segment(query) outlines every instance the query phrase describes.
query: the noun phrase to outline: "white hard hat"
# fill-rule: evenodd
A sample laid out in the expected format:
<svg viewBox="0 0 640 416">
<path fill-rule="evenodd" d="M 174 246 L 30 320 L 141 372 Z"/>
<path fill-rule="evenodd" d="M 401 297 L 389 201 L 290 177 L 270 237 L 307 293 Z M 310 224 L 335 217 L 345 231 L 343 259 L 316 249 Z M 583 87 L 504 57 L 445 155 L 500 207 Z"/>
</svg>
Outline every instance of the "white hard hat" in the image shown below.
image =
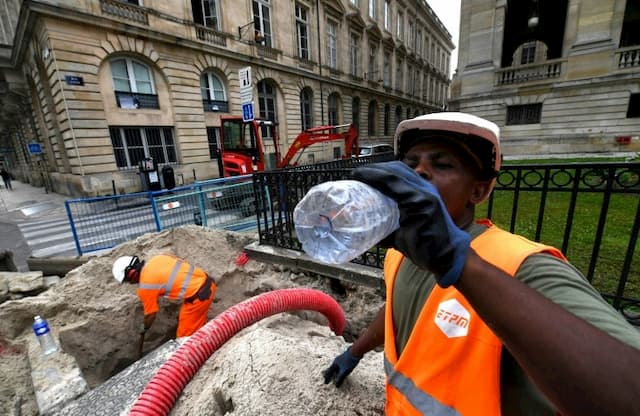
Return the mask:
<svg viewBox="0 0 640 416">
<path fill-rule="evenodd" d="M 424 131 L 437 132 L 452 132 L 464 137 L 464 141 L 472 150 L 474 143 L 479 144 L 483 143 L 488 145 L 486 154 L 475 154 L 484 169 L 492 169 L 495 173 L 499 172 L 501 161 L 500 138 L 499 128 L 495 123 L 470 114 L 458 112 L 441 112 L 423 115 L 412 119 L 401 121 L 396 130 L 394 140 L 396 154 L 404 153 L 416 137 Z M 417 131 L 417 134 L 404 134 Z"/>
<path fill-rule="evenodd" d="M 125 277 L 125 269 L 130 266 L 135 256 L 122 256 L 115 260 L 113 264 L 112 271 L 114 278 L 120 283 L 122 283 Z"/>
</svg>

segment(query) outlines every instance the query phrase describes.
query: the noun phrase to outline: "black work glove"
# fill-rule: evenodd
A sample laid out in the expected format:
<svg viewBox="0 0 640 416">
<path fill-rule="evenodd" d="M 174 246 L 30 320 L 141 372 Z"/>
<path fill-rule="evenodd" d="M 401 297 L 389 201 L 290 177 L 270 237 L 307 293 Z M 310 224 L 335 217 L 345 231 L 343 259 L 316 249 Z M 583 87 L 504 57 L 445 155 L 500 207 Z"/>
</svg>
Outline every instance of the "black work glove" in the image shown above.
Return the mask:
<svg viewBox="0 0 640 416">
<path fill-rule="evenodd" d="M 396 201 L 400 212 L 400 228 L 384 240 L 406 256 L 415 264 L 434 273 L 440 286 L 447 287 L 455 283 L 458 279 L 465 263 L 470 244 L 470 236 L 454 224 L 436 188 L 407 165 L 399 161 L 376 163 L 354 169 L 352 173 L 353 178 L 371 186 Z"/>
<path fill-rule="evenodd" d="M 353 371 L 362 358 L 354 356 L 351 352 L 351 346 L 347 350 L 337 357 L 334 360 L 330 367 L 323 372 L 324 378 L 324 383 L 327 384 L 331 382 L 335 377 L 335 383 L 336 387 L 340 387 L 347 376 Z"/>
</svg>

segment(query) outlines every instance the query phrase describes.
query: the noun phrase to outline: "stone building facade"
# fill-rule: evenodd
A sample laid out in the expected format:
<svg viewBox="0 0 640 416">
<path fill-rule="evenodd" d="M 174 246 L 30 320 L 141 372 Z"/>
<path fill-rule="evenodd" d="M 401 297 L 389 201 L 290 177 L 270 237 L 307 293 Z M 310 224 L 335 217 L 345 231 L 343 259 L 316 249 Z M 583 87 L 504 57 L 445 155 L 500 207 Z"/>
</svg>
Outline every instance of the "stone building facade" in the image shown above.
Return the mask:
<svg viewBox="0 0 640 416">
<path fill-rule="evenodd" d="M 541 156 L 586 153 L 597 155 L 640 151 L 640 0 L 462 0 L 458 69 L 452 80 L 450 108 L 473 113 L 496 122 L 500 127 L 506 156 L 534 155 Z"/>
<path fill-rule="evenodd" d="M 448 97 L 450 55 L 454 47 L 450 35 L 425 0 L 63 0 L 0 0 L 1 43 L 0 56 L 0 155 L 21 180 L 71 196 L 91 196 L 138 191 L 144 188 L 138 170 L 139 160 L 151 156 L 160 167 L 171 165 L 178 185 L 221 176 L 218 156 L 221 116 L 241 114 L 239 71 L 250 66 L 255 116 L 277 121 L 284 152 L 302 130 L 312 126 L 354 123 L 358 127 L 361 142 L 390 142 L 398 121 L 444 108 Z M 305 153 L 300 163 L 337 159 L 345 152 L 334 142 L 317 145 Z"/>
</svg>

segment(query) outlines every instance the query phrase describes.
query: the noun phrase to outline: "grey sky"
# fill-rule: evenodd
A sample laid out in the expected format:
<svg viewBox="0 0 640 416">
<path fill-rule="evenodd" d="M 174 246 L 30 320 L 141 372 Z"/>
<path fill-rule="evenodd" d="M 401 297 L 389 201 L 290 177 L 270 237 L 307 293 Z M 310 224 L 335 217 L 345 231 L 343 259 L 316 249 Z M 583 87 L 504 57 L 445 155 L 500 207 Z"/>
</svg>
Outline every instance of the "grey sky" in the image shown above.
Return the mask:
<svg viewBox="0 0 640 416">
<path fill-rule="evenodd" d="M 458 56 L 458 44 L 460 13 L 460 4 L 461 0 L 427 0 L 427 2 L 445 26 L 451 35 L 456 48 L 452 53 L 451 60 L 451 74 L 453 74 L 457 66 Z"/>
</svg>

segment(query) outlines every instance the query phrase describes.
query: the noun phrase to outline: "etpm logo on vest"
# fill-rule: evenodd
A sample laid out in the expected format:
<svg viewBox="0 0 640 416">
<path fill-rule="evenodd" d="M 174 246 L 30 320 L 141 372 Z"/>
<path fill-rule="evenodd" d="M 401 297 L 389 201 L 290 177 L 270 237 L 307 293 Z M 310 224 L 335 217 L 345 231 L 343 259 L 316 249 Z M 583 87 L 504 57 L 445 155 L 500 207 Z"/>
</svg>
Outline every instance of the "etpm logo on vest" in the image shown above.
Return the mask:
<svg viewBox="0 0 640 416">
<path fill-rule="evenodd" d="M 455 299 L 451 299 L 440 303 L 434 322 L 448 338 L 463 337 L 468 334 L 470 319 L 470 313 Z"/>
</svg>

